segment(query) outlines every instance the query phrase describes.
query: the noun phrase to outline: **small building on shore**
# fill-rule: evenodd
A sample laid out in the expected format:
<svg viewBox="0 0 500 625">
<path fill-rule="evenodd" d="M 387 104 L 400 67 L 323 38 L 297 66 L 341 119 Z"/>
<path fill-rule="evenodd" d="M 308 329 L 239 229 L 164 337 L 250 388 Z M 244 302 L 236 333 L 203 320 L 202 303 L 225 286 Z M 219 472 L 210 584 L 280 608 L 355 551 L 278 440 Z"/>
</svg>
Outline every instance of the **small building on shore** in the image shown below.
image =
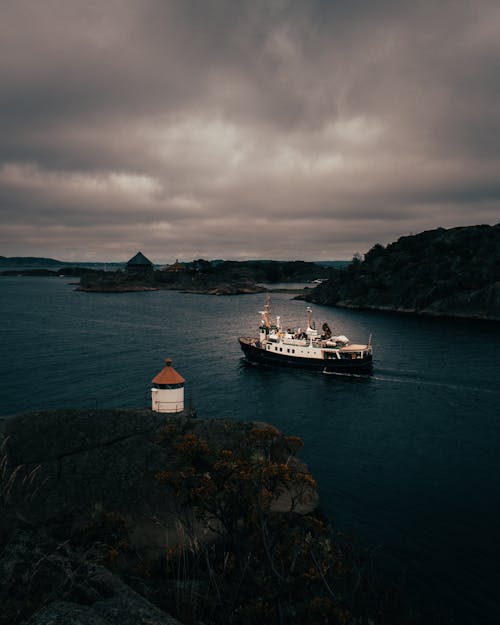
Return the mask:
<svg viewBox="0 0 500 625">
<path fill-rule="evenodd" d="M 167 358 L 165 362 L 165 367 L 153 378 L 152 383 L 153 386 L 151 390 L 152 400 L 152 410 L 155 412 L 170 413 L 179 413 L 184 411 L 184 389 L 185 379 L 173 368 L 171 359 Z"/>
<path fill-rule="evenodd" d="M 131 258 L 127 263 L 127 273 L 147 273 L 152 272 L 154 268 L 153 264 L 143 253 L 139 251 L 136 255 Z"/>
<path fill-rule="evenodd" d="M 186 272 L 187 269 L 185 265 L 186 264 L 180 263 L 178 259 L 177 258 L 175 262 L 171 265 L 167 265 L 161 269 L 163 270 L 162 271 L 170 273 L 179 273 Z"/>
</svg>

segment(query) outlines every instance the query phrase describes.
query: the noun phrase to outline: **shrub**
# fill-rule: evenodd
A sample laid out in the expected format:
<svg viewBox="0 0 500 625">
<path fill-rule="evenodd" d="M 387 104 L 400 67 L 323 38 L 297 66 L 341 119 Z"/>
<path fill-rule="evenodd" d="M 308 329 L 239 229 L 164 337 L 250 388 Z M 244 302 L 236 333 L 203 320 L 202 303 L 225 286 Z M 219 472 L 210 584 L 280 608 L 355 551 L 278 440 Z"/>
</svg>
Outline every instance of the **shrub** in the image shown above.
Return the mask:
<svg viewBox="0 0 500 625">
<path fill-rule="evenodd" d="M 331 538 L 329 528 L 325 522 L 313 515 L 299 515 L 293 510 L 298 501 L 304 501 L 315 492 L 316 482 L 300 463 L 294 462 L 292 456 L 303 444 L 297 437 L 285 437 L 273 428 L 254 427 L 249 430 L 246 441 L 236 449 L 214 449 L 201 437 L 188 433 L 180 437 L 175 446 L 181 460 L 177 469 L 158 473 L 157 478 L 171 489 L 187 509 L 195 509 L 197 518 L 213 530 L 218 537 L 211 545 L 190 544 L 188 557 L 184 551 L 173 550 L 166 555 L 167 575 L 175 577 L 176 562 L 183 562 L 182 569 L 189 572 L 189 577 L 206 581 L 207 590 L 203 598 L 198 597 L 198 614 L 193 616 L 207 623 L 247 624 L 254 623 L 306 623 L 312 614 L 319 616 L 316 622 L 345 623 L 348 614 L 335 590 L 336 581 L 343 572 L 345 563 Z M 285 491 L 290 493 L 290 509 L 284 513 L 275 512 L 272 507 Z M 191 563 L 186 569 L 186 556 Z"/>
</svg>

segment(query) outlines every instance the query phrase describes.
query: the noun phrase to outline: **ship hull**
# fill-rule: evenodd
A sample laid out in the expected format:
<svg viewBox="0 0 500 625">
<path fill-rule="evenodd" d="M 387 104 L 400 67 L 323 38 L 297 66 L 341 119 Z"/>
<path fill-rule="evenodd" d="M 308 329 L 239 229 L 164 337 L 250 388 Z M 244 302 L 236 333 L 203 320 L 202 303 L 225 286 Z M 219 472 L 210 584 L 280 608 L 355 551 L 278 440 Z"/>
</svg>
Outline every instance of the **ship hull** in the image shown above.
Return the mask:
<svg viewBox="0 0 500 625">
<path fill-rule="evenodd" d="M 247 359 L 252 362 L 270 365 L 337 373 L 370 373 L 372 369 L 372 356 L 354 359 L 327 359 L 300 357 L 294 357 L 287 354 L 277 353 L 266 350 L 257 345 L 252 343 L 245 339 L 240 338 L 239 342 L 242 350 Z"/>
</svg>

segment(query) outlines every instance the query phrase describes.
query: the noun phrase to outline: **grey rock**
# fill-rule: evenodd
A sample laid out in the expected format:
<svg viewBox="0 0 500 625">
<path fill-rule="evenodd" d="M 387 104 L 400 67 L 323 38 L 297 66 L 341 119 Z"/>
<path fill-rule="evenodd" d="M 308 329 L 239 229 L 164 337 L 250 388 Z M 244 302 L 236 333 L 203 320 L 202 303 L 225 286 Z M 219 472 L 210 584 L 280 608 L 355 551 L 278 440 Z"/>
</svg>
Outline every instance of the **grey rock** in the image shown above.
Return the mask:
<svg viewBox="0 0 500 625">
<path fill-rule="evenodd" d="M 181 507 L 166 485 L 155 478 L 160 471 L 176 469 L 179 458 L 171 438 L 188 432 L 203 438 L 214 448 L 233 449 L 244 442 L 251 424 L 217 420 L 190 419 L 182 416 L 163 415 L 147 410 L 55 410 L 17 415 L 6 420 L 1 482 L 1 493 L 6 518 L 37 526 L 63 517 L 76 526 L 89 523 L 95 515 L 105 512 L 115 512 L 125 520 L 134 548 L 147 550 L 149 554 L 160 554 L 174 544 L 209 538 L 211 533 L 195 519 L 194 512 Z M 317 506 L 317 496 L 315 491 L 298 511 L 306 514 Z M 284 496 L 279 502 L 278 510 L 284 511 L 292 498 Z M 286 451 L 277 449 L 275 453 L 287 460 Z"/>
<path fill-rule="evenodd" d="M 294 455 L 294 447 L 278 430 L 266 424 L 189 418 L 183 415 L 161 415 L 148 410 L 61 410 L 16 415 L 5 419 L 0 464 L 1 471 L 0 488 L 0 625 L 177 625 L 177 621 L 149 602 L 158 596 L 133 574 L 133 562 L 158 562 L 168 548 L 211 539 L 207 521 L 197 517 L 194 510 L 182 508 L 176 496 L 156 477 L 158 472 L 176 470 L 185 464 L 179 446 L 187 433 L 206 442 L 210 450 L 250 450 L 252 457 L 272 460 L 306 472 L 305 466 Z M 274 512 L 309 512 L 317 506 L 317 491 L 296 493 L 293 484 L 274 501 Z M 119 529 L 110 544 L 102 534 L 91 533 L 108 511 L 122 524 L 129 543 L 119 554 L 119 560 L 108 560 L 116 540 L 121 540 Z M 208 594 L 201 581 L 191 580 L 190 592 Z M 120 573 L 145 597 L 140 595 L 119 578 Z M 114 574 L 103 567 L 102 562 L 112 563 Z"/>
<path fill-rule="evenodd" d="M 87 559 L 86 554 L 78 553 L 65 542 L 58 542 L 42 529 L 26 529 L 14 531 L 0 558 L 0 600 L 3 607 L 0 623 L 5 625 L 17 622 L 22 623 L 29 617 L 29 625 L 40 625 L 78 623 L 82 625 L 135 625 L 144 623 L 150 625 L 177 625 L 178 621 L 163 612 L 139 595 L 106 568 Z"/>
<path fill-rule="evenodd" d="M 55 602 L 42 609 L 37 613 L 28 621 L 27 625 L 111 625 L 112 622 L 103 618 L 90 607 L 78 605 L 68 602 Z"/>
<path fill-rule="evenodd" d="M 155 479 L 155 474 L 170 465 L 174 459 L 171 447 L 157 443 L 155 439 L 157 429 L 165 422 L 165 417 L 146 410 L 67 411 L 57 410 L 17 416 L 6 420 L 3 449 L 2 498 L 6 513 L 22 521 L 36 525 L 67 514 L 77 523 L 79 514 L 83 523 L 96 512 L 109 511 L 121 513 L 128 518 L 132 526 L 151 524 L 156 526 L 158 518 L 168 527 L 176 513 L 175 503 L 168 495 L 164 486 Z"/>
</svg>

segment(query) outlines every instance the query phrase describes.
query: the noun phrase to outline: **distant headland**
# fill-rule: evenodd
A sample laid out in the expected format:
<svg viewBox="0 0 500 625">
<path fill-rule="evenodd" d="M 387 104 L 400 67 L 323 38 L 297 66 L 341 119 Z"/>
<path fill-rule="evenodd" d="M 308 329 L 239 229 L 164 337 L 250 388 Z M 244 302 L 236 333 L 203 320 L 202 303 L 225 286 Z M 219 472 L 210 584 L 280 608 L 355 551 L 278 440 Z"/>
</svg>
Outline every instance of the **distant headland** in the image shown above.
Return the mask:
<svg viewBox="0 0 500 625">
<path fill-rule="evenodd" d="M 425 315 L 492 320 L 500 321 L 500 223 L 494 226 L 484 225 L 446 229 L 440 228 L 415 235 L 402 237 L 386 247 L 377 244 L 366 253 L 363 260 L 356 257 L 345 271 L 336 271 L 334 276 L 299 297 L 313 303 L 347 308 L 368 309 Z"/>
</svg>

